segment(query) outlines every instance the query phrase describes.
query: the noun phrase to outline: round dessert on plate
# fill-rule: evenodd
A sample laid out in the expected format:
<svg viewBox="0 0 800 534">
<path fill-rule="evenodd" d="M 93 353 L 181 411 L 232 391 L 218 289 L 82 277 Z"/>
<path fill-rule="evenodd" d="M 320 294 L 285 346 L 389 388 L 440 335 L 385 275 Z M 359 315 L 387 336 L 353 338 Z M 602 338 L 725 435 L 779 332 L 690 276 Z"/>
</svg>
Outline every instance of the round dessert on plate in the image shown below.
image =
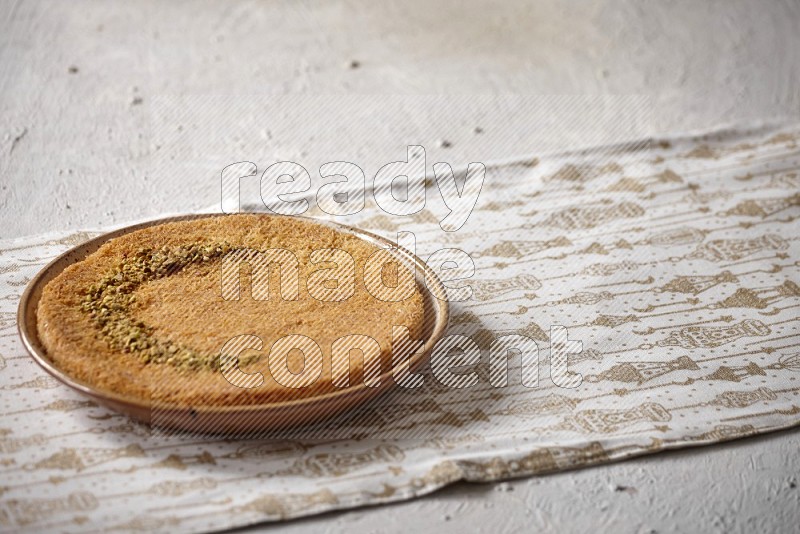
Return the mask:
<svg viewBox="0 0 800 534">
<path fill-rule="evenodd" d="M 23 341 L 40 364 L 62 381 L 103 403 L 140 419 L 172 427 L 218 432 L 280 428 L 319 420 L 358 403 L 395 384 L 399 361 L 409 373 L 442 335 L 448 317 L 443 288 L 433 272 L 413 254 L 378 237 L 343 226 L 304 218 L 254 214 L 182 217 L 142 224 L 91 240 L 55 260 L 30 283 L 21 301 L 19 323 Z M 393 354 L 399 343 L 410 350 Z"/>
</svg>

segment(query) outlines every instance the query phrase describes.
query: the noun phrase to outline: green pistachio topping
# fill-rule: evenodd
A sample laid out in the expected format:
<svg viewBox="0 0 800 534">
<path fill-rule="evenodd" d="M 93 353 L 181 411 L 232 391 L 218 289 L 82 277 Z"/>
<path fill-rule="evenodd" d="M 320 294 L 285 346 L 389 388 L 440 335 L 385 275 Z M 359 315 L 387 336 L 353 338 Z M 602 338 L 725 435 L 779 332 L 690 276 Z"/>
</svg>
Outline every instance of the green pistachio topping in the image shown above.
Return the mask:
<svg viewBox="0 0 800 534">
<path fill-rule="evenodd" d="M 165 246 L 159 250 L 141 249 L 132 256 L 124 258 L 116 270 L 106 275 L 98 283 L 89 286 L 80 308 L 89 315 L 103 337 L 113 348 L 137 355 L 143 363 L 169 364 L 181 369 L 196 370 L 205 368 L 214 370 L 218 369 L 218 355 L 204 354 L 178 343 L 160 340 L 153 336 L 153 329 L 142 322 L 131 317 L 131 307 L 135 300 L 134 291 L 142 284 L 172 275 L 191 264 L 205 264 L 217 260 L 233 248 L 226 243 L 197 243 L 170 248 Z"/>
</svg>

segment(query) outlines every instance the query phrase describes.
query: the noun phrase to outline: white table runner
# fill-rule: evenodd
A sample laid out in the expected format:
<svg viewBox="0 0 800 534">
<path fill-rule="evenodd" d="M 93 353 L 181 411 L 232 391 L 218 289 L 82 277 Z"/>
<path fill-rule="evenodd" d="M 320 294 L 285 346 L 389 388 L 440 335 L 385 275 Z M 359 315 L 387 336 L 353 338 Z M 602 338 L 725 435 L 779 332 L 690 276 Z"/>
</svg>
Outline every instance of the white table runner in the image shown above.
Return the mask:
<svg viewBox="0 0 800 534">
<path fill-rule="evenodd" d="M 544 473 L 679 447 L 712 443 L 792 426 L 800 423 L 800 276 L 800 126 L 731 129 L 701 136 L 683 136 L 547 156 L 491 167 L 475 210 L 461 231 L 446 233 L 438 225 L 444 208 L 433 199 L 426 210 L 412 217 L 392 217 L 370 206 L 360 214 L 337 220 L 393 238 L 398 230 L 415 232 L 420 257 L 446 247 L 463 249 L 476 260 L 472 300 L 453 304 L 450 332 L 471 337 L 484 352 L 477 386 L 459 391 L 441 386 L 428 375 L 422 391 L 393 393 L 334 423 L 342 437 L 325 441 L 297 438 L 250 441 L 165 436 L 87 401 L 46 375 L 24 351 L 16 334 L 15 311 L 24 285 L 51 258 L 99 232 L 66 232 L 0 242 L 0 529 L 7 531 L 200 531 L 226 528 L 420 496 L 459 479 L 482 481 Z M 489 384 L 485 355 L 494 337 L 513 333 L 525 335 L 538 343 L 542 365 L 538 388 L 523 388 L 513 371 L 506 389 Z M 550 326 L 567 326 L 570 339 L 582 341 L 583 353 L 569 357 L 569 367 L 584 378 L 579 388 L 557 388 L 549 378 Z"/>
</svg>

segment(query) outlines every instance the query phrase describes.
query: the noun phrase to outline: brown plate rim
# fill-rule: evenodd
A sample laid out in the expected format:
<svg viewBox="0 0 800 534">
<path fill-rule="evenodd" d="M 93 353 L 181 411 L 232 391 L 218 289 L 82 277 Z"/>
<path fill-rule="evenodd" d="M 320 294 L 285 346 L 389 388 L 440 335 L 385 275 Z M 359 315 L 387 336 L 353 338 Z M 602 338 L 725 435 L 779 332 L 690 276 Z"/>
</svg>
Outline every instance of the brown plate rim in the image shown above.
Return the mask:
<svg viewBox="0 0 800 534">
<path fill-rule="evenodd" d="M 58 255 L 40 270 L 27 285 L 21 296 L 17 312 L 17 327 L 23 346 L 37 364 L 62 383 L 84 395 L 136 410 L 152 410 L 152 405 L 146 401 L 103 389 L 74 378 L 54 364 L 49 358 L 39 340 L 37 323 L 27 318 L 36 316 L 35 310 L 39 301 L 33 297 L 43 289 L 43 279 L 49 280 L 71 264 L 65 264 L 56 274 L 52 271 L 69 256 L 79 254 L 79 262 L 111 239 L 142 229 L 162 224 L 214 217 L 224 217 L 229 215 L 217 213 L 204 213 L 169 216 L 127 226 L 96 236 Z M 252 213 L 256 215 L 294 218 L 329 227 L 347 233 L 376 245 L 393 247 L 390 251 L 396 255 L 400 251 L 417 266 L 417 283 L 422 276 L 430 289 L 423 292 L 433 305 L 435 312 L 435 320 L 430 335 L 425 339 L 422 350 L 410 362 L 410 370 L 416 370 L 447 330 L 449 319 L 449 301 L 438 298 L 433 294 L 446 295 L 446 289 L 436 273 L 420 258 L 406 249 L 401 249 L 388 239 L 364 230 L 336 222 L 317 219 L 313 217 L 267 213 Z M 212 414 L 256 412 L 267 410 L 301 408 L 314 404 L 369 391 L 371 397 L 391 388 L 383 385 L 392 383 L 392 369 L 380 375 L 380 386 L 370 387 L 363 382 L 340 390 L 300 399 L 268 403 L 226 406 L 173 406 L 174 410 L 181 412 L 191 411 Z"/>
</svg>

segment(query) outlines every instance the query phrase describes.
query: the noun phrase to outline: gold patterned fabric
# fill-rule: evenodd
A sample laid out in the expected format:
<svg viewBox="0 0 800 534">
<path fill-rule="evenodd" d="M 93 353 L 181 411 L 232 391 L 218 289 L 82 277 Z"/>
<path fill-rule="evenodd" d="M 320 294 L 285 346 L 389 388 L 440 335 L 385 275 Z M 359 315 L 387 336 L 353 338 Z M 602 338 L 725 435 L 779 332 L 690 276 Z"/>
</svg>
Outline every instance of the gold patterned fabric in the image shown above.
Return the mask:
<svg viewBox="0 0 800 534">
<path fill-rule="evenodd" d="M 339 221 L 394 238 L 398 231 L 413 231 L 421 258 L 441 248 L 459 248 L 475 259 L 471 299 L 453 303 L 449 333 L 466 335 L 484 351 L 476 385 L 463 389 L 444 388 L 428 375 L 421 391 L 396 391 L 334 422 L 323 440 L 290 433 L 276 439 L 244 440 L 175 436 L 156 432 L 92 403 L 49 378 L 24 352 L 16 334 L 15 310 L 24 285 L 49 259 L 96 233 L 73 232 L 0 242 L 0 529 L 7 530 L 205 531 L 420 496 L 456 480 L 488 481 L 575 468 L 672 448 L 718 442 L 793 426 L 800 422 L 800 126 L 730 129 L 700 136 L 680 136 L 533 158 L 488 167 L 483 191 L 467 224 L 456 232 L 444 232 L 438 224 L 444 208 L 432 181 L 427 209 L 411 217 L 394 217 L 372 208 Z M 507 388 L 492 386 L 485 356 L 494 338 L 515 333 L 536 341 L 541 353 L 538 387 L 523 387 L 512 364 Z M 578 388 L 557 387 L 549 378 L 550 338 L 553 325 L 567 326 L 570 339 L 582 342 L 582 352 L 568 356 L 569 369 L 583 377 Z"/>
</svg>

